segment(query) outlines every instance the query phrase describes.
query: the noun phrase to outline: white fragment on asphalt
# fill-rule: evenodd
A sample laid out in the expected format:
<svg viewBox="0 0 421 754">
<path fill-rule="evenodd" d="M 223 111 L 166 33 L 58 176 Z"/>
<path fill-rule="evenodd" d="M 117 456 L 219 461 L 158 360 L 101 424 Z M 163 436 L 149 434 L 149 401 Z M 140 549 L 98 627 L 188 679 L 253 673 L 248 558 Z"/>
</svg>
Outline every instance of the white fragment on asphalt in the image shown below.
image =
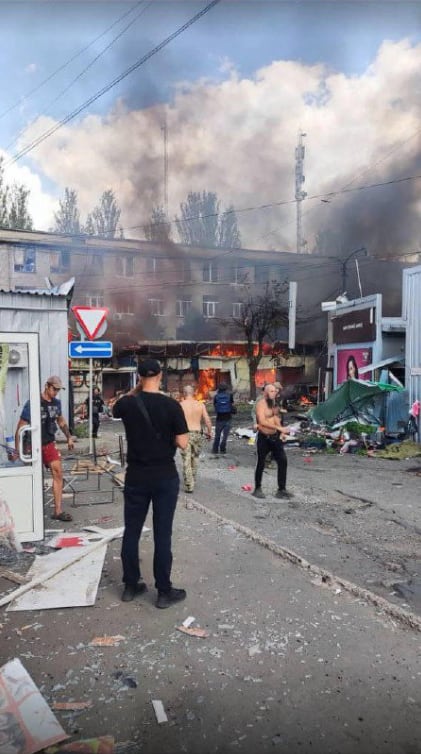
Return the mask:
<svg viewBox="0 0 421 754">
<path fill-rule="evenodd" d="M 182 623 L 183 626 L 185 627 L 189 627 L 195 620 L 196 619 L 192 616 L 188 616 Z"/>
<path fill-rule="evenodd" d="M 250 657 L 255 655 L 256 654 L 261 653 L 260 644 L 256 644 L 248 649 L 248 653 Z"/>
<path fill-rule="evenodd" d="M 160 724 L 168 722 L 168 718 L 164 709 L 163 704 L 161 700 L 152 700 L 152 703 L 156 717 L 157 723 Z"/>
</svg>

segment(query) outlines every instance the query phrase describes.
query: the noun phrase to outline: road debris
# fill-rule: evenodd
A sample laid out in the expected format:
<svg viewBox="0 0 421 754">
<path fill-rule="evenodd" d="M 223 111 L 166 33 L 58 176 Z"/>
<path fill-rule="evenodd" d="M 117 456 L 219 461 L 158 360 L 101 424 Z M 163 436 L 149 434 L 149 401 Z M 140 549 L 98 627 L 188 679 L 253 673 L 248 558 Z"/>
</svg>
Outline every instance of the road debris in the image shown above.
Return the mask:
<svg viewBox="0 0 421 754">
<path fill-rule="evenodd" d="M 117 635 L 113 636 L 96 637 L 89 642 L 89 646 L 117 646 L 121 641 L 125 639 L 125 637 L 121 635 Z"/>
<path fill-rule="evenodd" d="M 0 741 L 19 741 L 21 745 L 18 749 L 8 747 L 0 749 L 5 752 L 19 751 L 19 754 L 32 754 L 61 741 L 68 737 L 19 659 L 15 658 L 0 668 L 0 693 L 2 700 L 1 710 L 2 714 L 1 737 Z"/>
<path fill-rule="evenodd" d="M 152 703 L 156 717 L 157 723 L 161 724 L 169 721 L 164 708 L 163 704 L 161 700 L 152 700 Z"/>
<path fill-rule="evenodd" d="M 84 701 L 76 702 L 78 701 L 62 702 L 54 702 L 51 704 L 51 708 L 58 711 L 76 711 L 90 708 L 92 705 L 92 700 Z"/>
<path fill-rule="evenodd" d="M 177 630 L 186 634 L 192 636 L 200 638 L 208 638 L 209 634 L 206 630 L 199 627 L 194 627 L 181 625 L 177 627 Z"/>
</svg>

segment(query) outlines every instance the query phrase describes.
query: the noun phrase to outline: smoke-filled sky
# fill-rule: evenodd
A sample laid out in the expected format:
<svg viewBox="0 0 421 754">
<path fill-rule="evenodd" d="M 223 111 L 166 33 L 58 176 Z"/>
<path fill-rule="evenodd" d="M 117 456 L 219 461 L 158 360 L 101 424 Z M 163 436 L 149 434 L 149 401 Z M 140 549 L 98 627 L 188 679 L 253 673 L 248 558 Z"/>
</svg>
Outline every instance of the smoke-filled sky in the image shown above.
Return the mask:
<svg viewBox="0 0 421 754">
<path fill-rule="evenodd" d="M 420 235 L 421 139 L 421 3 L 402 0 L 367 1 L 223 0 L 97 100 L 98 93 L 207 6 L 206 0 L 177 0 L 127 3 L 105 0 L 0 1 L 0 26 L 2 30 L 2 93 L 0 109 L 0 152 L 6 159 L 6 181 L 24 182 L 31 190 L 30 207 L 36 228 L 46 230 L 54 226 L 53 214 L 66 186 L 77 189 L 82 222 L 106 189 L 113 189 L 122 211 L 121 221 L 126 237 L 143 237 L 142 225 L 149 220 L 152 207 L 164 204 L 164 126 L 167 122 L 168 206 L 172 220 L 189 191 L 216 191 L 223 209 L 235 205 L 244 247 L 296 251 L 295 149 L 300 131 L 306 148 L 304 165 L 306 198 L 302 203 L 303 236 L 309 250 L 345 253 L 362 245 L 378 256 L 401 254 L 421 248 Z M 92 98 L 93 102 L 15 163 L 12 158 Z M 388 186 L 362 188 L 387 181 Z"/>
</svg>

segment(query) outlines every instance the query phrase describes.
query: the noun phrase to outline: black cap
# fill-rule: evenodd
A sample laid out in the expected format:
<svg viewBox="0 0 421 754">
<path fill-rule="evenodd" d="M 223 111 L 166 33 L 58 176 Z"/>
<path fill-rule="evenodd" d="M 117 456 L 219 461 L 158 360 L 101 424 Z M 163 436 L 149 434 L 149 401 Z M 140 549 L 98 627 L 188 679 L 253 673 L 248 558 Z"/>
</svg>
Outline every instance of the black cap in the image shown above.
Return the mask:
<svg viewBox="0 0 421 754">
<path fill-rule="evenodd" d="M 150 377 L 155 376 L 161 373 L 162 369 L 160 364 L 157 360 L 153 359 L 146 359 L 138 364 L 138 372 L 139 376 L 144 377 Z"/>
</svg>

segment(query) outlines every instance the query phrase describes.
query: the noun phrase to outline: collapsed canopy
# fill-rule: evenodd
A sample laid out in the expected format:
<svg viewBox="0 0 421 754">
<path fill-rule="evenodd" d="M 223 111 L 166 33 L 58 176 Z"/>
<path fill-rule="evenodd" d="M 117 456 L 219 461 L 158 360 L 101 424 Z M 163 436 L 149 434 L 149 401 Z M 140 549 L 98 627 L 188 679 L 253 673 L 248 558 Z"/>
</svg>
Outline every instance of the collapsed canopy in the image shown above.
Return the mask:
<svg viewBox="0 0 421 754">
<path fill-rule="evenodd" d="M 377 383 L 354 379 L 348 379 L 333 392 L 326 401 L 311 409 L 308 414 L 312 421 L 319 424 L 332 424 L 341 420 L 361 418 L 367 421 L 373 421 L 379 424 L 379 410 L 383 405 L 383 400 L 386 394 L 393 392 L 402 392 L 403 388 L 391 384 Z"/>
</svg>

